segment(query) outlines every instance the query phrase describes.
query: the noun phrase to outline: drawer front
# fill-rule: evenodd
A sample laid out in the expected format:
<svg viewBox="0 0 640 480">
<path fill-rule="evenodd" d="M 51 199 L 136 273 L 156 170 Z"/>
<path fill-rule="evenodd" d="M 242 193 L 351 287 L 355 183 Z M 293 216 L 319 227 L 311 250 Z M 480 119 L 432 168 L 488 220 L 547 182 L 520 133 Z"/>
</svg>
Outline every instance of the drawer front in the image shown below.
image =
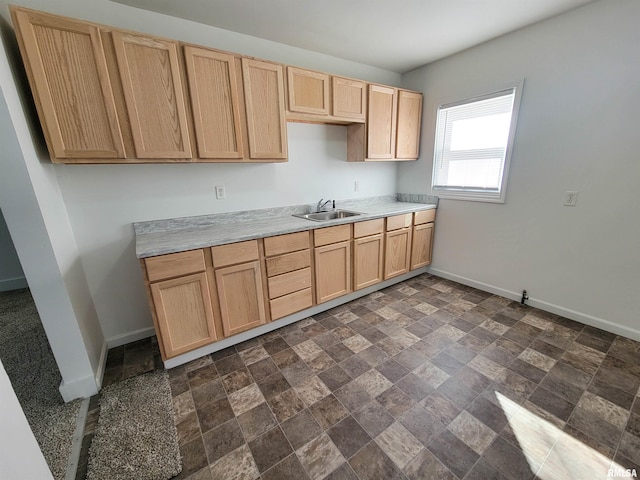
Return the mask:
<svg viewBox="0 0 640 480">
<path fill-rule="evenodd" d="M 384 218 L 379 218 L 381 219 L 376 219 L 362 222 L 354 223 L 354 238 L 359 238 L 376 234 L 383 233 L 384 229 Z"/>
<path fill-rule="evenodd" d="M 414 213 L 414 225 L 425 224 L 425 223 L 434 222 L 436 214 L 436 209 L 431 209 L 429 210 L 420 211 Z"/>
<path fill-rule="evenodd" d="M 328 227 L 314 230 L 314 242 L 316 247 L 349 240 L 351 239 L 351 224 L 345 224 L 332 227 Z"/>
<path fill-rule="evenodd" d="M 309 242 L 309 234 L 308 231 L 264 238 L 265 254 L 267 257 L 284 254 L 301 250 L 307 249 L 310 247 Z"/>
<path fill-rule="evenodd" d="M 311 287 L 270 301 L 271 316 L 273 321 L 275 320 L 308 308 L 312 306 L 313 302 L 312 292 Z"/>
<path fill-rule="evenodd" d="M 205 263 L 203 250 L 200 249 L 146 258 L 145 263 L 148 279 L 151 282 L 201 272 L 205 270 Z"/>
<path fill-rule="evenodd" d="M 311 268 L 306 268 L 273 277 L 268 279 L 269 298 L 273 299 L 301 290 L 311 287 Z"/>
<path fill-rule="evenodd" d="M 398 215 L 390 217 L 387 217 L 387 231 L 390 231 L 407 227 L 411 225 L 412 219 L 412 213 L 408 213 L 406 214 Z"/>
<path fill-rule="evenodd" d="M 266 261 L 267 276 L 270 277 L 297 270 L 310 266 L 311 264 L 310 250 L 307 249 L 292 253 L 281 255 L 275 257 L 267 258 Z"/>
<path fill-rule="evenodd" d="M 216 268 L 253 261 L 259 259 L 257 240 L 251 240 L 249 241 L 241 242 L 225 245 L 213 247 L 211 249 L 214 268 Z"/>
</svg>

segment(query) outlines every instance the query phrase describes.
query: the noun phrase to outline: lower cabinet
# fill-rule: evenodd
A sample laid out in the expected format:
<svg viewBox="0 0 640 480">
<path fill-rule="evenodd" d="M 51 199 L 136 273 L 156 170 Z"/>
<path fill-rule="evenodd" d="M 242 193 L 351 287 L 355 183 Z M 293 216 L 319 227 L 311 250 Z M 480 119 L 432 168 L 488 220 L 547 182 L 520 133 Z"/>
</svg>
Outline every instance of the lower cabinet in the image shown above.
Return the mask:
<svg viewBox="0 0 640 480">
<path fill-rule="evenodd" d="M 414 224 L 412 237 L 411 262 L 410 269 L 413 270 L 431 264 L 432 254 L 432 246 L 434 230 L 434 223 L 436 211 L 437 210 L 433 209 L 414 213 Z"/>
<path fill-rule="evenodd" d="M 322 303 L 352 292 L 351 253 L 351 225 L 348 224 L 314 230 L 314 246 L 316 293 L 317 304 Z"/>
<path fill-rule="evenodd" d="M 382 281 L 384 276 L 384 219 L 377 219 L 354 224 L 353 258 L 354 258 L 353 264 L 354 290 L 358 290 L 373 285 Z"/>
<path fill-rule="evenodd" d="M 194 250 L 144 259 L 142 264 L 147 276 L 153 316 L 163 357 L 170 358 L 218 340 L 216 331 L 209 283 L 206 272 L 205 256 L 203 250 Z"/>
<path fill-rule="evenodd" d="M 387 218 L 387 231 L 385 237 L 385 272 L 384 276 L 385 280 L 409 272 L 411 254 L 412 214 L 405 214 Z"/>
<path fill-rule="evenodd" d="M 225 336 L 231 336 L 256 327 L 265 324 L 267 321 L 259 256 L 258 244 L 256 240 L 212 247 L 212 256 L 223 330 Z"/>
</svg>

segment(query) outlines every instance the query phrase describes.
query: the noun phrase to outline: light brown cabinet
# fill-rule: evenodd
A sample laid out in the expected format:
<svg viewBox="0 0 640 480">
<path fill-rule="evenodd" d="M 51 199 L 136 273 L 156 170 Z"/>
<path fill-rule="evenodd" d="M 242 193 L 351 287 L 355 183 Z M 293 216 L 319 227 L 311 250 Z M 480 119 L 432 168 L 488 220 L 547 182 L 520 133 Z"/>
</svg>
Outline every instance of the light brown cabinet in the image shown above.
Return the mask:
<svg viewBox="0 0 640 480">
<path fill-rule="evenodd" d="M 263 287 L 259 256 L 258 244 L 256 240 L 225 245 L 211 248 L 219 304 L 224 335 L 231 336 L 267 323 L 267 316 L 265 310 Z"/>
<path fill-rule="evenodd" d="M 414 224 L 412 238 L 411 263 L 410 268 L 412 270 L 429 265 L 432 259 L 432 248 L 434 228 L 434 224 L 436 209 L 414 212 Z"/>
<path fill-rule="evenodd" d="M 384 219 L 376 219 L 354 224 L 353 259 L 354 257 L 353 266 L 354 291 L 373 285 L 382 281 L 384 276 Z"/>
<path fill-rule="evenodd" d="M 351 252 L 351 225 L 346 224 L 333 227 L 328 227 L 314 230 L 314 241 L 315 279 L 316 299 L 318 304 L 328 301 L 346 294 L 352 291 Z"/>
<path fill-rule="evenodd" d="M 132 134 L 136 158 L 147 159 L 188 159 L 192 157 L 191 142 L 187 117 L 184 87 L 182 81 L 178 42 L 114 31 L 112 37 Z"/>
<path fill-rule="evenodd" d="M 242 66 L 249 145 L 249 155 L 251 159 L 287 159 L 287 138 L 284 99 L 283 65 L 246 58 L 242 58 Z"/>
<path fill-rule="evenodd" d="M 393 159 L 395 155 L 395 144 L 397 113 L 397 89 L 373 84 L 369 86 L 368 96 L 369 100 L 367 123 L 367 159 Z"/>
<path fill-rule="evenodd" d="M 313 302 L 312 277 L 309 232 L 295 233 L 265 238 L 264 242 L 268 283 L 268 293 L 271 316 L 273 320 L 281 318 L 312 306 Z"/>
<path fill-rule="evenodd" d="M 398 94 L 397 123 L 395 153 L 397 159 L 410 160 L 419 158 L 419 149 L 421 129 L 422 107 L 422 94 L 403 90 L 399 90 Z"/>
<path fill-rule="evenodd" d="M 334 76 L 332 78 L 333 104 L 333 116 L 341 118 L 356 121 L 364 122 L 366 118 L 367 97 L 366 94 L 367 90 L 365 82 Z"/>
<path fill-rule="evenodd" d="M 412 214 L 404 214 L 386 218 L 387 226 L 385 237 L 385 280 L 409 272 L 411 256 Z"/>
<path fill-rule="evenodd" d="M 53 162 L 63 162 L 92 157 L 96 161 L 114 161 L 125 157 L 123 138 L 117 116 L 114 95 L 110 81 L 100 31 L 97 27 L 84 22 L 27 10 L 12 9 L 13 21 L 47 145 Z"/>
<path fill-rule="evenodd" d="M 230 54 L 191 46 L 184 46 L 184 52 L 198 152 L 198 157 L 204 159 L 242 159 L 245 155 L 243 138 L 244 118 L 241 112 L 241 102 L 242 86 L 239 73 L 240 59 Z"/>
<path fill-rule="evenodd" d="M 289 66 L 287 68 L 288 90 L 288 110 L 292 112 L 296 112 L 320 115 L 330 115 L 330 82 L 328 74 L 298 68 Z"/>
<path fill-rule="evenodd" d="M 216 332 L 209 281 L 207 277 L 205 259 L 203 249 L 148 258 L 142 264 L 147 276 L 154 321 L 163 358 L 170 358 L 218 340 Z"/>
</svg>

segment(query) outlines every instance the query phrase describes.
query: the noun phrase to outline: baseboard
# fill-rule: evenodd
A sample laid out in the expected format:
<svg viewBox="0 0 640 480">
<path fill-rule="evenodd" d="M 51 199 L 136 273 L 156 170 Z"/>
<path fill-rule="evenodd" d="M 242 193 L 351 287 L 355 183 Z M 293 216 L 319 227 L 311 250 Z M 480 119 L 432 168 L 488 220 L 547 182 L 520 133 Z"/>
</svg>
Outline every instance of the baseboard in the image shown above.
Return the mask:
<svg viewBox="0 0 640 480">
<path fill-rule="evenodd" d="M 561 316 L 614 334 L 623 336 L 636 341 L 640 341 L 640 330 L 619 325 L 604 319 L 570 309 L 538 299 L 530 297 L 527 301 L 527 305 Z M 520 301 L 521 297 L 521 292 L 514 292 L 481 282 L 476 281 L 472 279 L 433 268 L 429 268 L 428 273 L 497 295 L 516 301 Z"/>
<path fill-rule="evenodd" d="M 154 327 L 148 327 L 142 329 L 108 338 L 106 342 L 109 349 L 117 347 L 123 345 L 146 338 L 150 337 L 155 335 L 155 331 Z"/>
<path fill-rule="evenodd" d="M 86 398 L 94 395 L 98 393 L 99 389 L 94 375 L 90 375 L 82 378 L 77 379 L 69 383 L 61 383 L 59 390 L 65 402 L 69 402 L 78 398 Z"/>
<path fill-rule="evenodd" d="M 0 292 L 16 290 L 26 288 L 28 288 L 28 284 L 25 277 L 15 277 L 13 278 L 4 279 L 0 280 Z"/>
</svg>

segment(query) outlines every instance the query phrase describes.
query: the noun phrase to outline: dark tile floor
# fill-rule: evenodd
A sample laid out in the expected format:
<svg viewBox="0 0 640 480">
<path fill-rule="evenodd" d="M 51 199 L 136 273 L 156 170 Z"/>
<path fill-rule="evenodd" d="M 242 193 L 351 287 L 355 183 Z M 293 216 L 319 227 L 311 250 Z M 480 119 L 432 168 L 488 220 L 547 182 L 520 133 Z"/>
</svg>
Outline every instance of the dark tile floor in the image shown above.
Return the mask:
<svg viewBox="0 0 640 480">
<path fill-rule="evenodd" d="M 640 343 L 630 340 L 455 283 L 425 274 L 290 326 L 169 370 L 183 465 L 181 477 L 193 480 L 230 479 L 361 479 L 604 479 L 640 466 Z M 110 350 L 104 385 L 162 366 L 154 338 Z M 92 428 L 89 424 L 85 443 L 90 442 Z M 91 403 L 94 421 L 97 402 Z"/>
</svg>

